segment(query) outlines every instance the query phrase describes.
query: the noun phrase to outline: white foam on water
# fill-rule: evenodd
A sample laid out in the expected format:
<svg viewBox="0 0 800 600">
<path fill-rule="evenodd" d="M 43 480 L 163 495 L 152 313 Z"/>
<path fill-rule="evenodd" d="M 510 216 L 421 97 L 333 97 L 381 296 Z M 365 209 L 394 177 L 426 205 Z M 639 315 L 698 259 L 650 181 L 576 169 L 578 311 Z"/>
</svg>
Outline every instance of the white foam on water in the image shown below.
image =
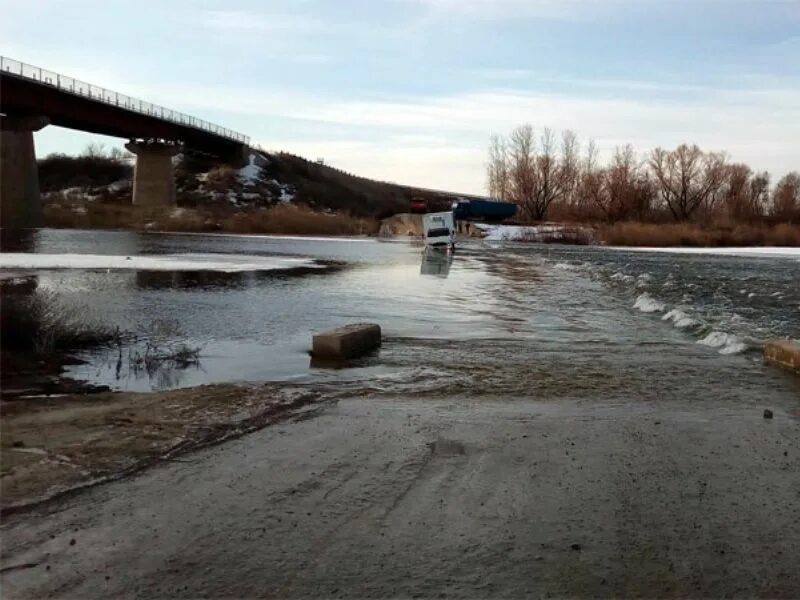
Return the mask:
<svg viewBox="0 0 800 600">
<path fill-rule="evenodd" d="M 717 331 L 713 331 L 696 343 L 717 349 L 720 354 L 727 355 L 741 353 L 747 349 L 747 345 L 742 342 L 737 336 L 725 332 Z"/>
<path fill-rule="evenodd" d="M 567 263 L 559 262 L 552 267 L 557 270 L 571 271 L 576 270 L 575 266 Z"/>
<path fill-rule="evenodd" d="M 664 303 L 652 297 L 646 292 L 638 296 L 634 304 L 634 308 L 646 313 L 663 312 L 666 307 Z"/>
<path fill-rule="evenodd" d="M 187 254 L 132 256 L 75 254 L 1 253 L 0 258 L 0 268 L 45 269 L 130 270 L 169 271 L 210 271 L 233 272 L 285 270 L 301 267 L 308 268 L 325 268 L 311 259 L 287 257 L 224 254 Z"/>
<path fill-rule="evenodd" d="M 686 313 L 679 309 L 672 309 L 665 314 L 661 319 L 665 321 L 672 321 L 675 327 L 681 329 L 692 327 L 699 324 L 696 320 L 689 317 Z"/>
<path fill-rule="evenodd" d="M 742 342 L 733 342 L 726 345 L 718 351 L 719 353 L 725 355 L 739 354 L 747 350 L 748 346 Z"/>
</svg>

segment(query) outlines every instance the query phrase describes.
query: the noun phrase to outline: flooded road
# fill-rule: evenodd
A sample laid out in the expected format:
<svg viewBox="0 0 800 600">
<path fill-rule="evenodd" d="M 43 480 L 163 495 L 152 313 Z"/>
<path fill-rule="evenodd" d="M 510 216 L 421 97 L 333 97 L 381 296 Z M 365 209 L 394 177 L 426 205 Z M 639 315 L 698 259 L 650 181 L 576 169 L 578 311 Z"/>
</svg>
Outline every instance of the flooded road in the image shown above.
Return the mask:
<svg viewBox="0 0 800 600">
<path fill-rule="evenodd" d="M 129 334 L 126 344 L 80 355 L 87 363 L 70 367 L 67 375 L 122 390 L 147 391 L 219 382 L 278 380 L 309 381 L 355 381 L 388 391 L 431 394 L 468 391 L 475 395 L 537 393 L 579 396 L 611 391 L 648 394 L 654 377 L 697 377 L 715 387 L 714 374 L 731 368 L 743 384 L 756 386 L 783 378 L 760 365 L 760 343 L 769 338 L 800 337 L 800 263 L 796 258 L 722 257 L 641 253 L 604 249 L 471 241 L 461 244 L 454 258 L 423 254 L 420 246 L 407 240 L 339 239 L 251 236 L 144 234 L 129 232 L 44 230 L 11 251 L 53 255 L 75 254 L 96 262 L 97 267 L 77 268 L 37 269 L 39 290 L 50 290 L 64 304 L 78 308 L 86 318 Z M 354 321 L 375 321 L 383 327 L 384 349 L 344 372 L 310 368 L 309 353 L 312 332 Z M 129 368 L 125 357 L 149 341 L 164 323 L 170 340 L 200 348 L 199 364 L 147 372 Z M 692 368 L 680 374 L 675 370 L 689 357 Z"/>
<path fill-rule="evenodd" d="M 337 395 L 297 418 L 160 465 L 132 478 L 109 483 L 4 519 L 2 588 L 10 597 L 576 597 L 685 596 L 794 598 L 800 596 L 796 558 L 800 552 L 800 378 L 762 364 L 757 347 L 764 337 L 798 336 L 798 260 L 655 255 L 611 250 L 470 242 L 462 245 L 453 259 L 423 258 L 419 247 L 405 241 L 270 239 L 90 232 L 41 232 L 37 252 L 164 257 L 223 264 L 283 256 L 311 259 L 324 269 L 227 272 L 39 270 L 39 289 L 56 289 L 64 301 L 80 304 L 95 317 L 144 336 L 152 319 L 174 320 L 202 348 L 201 367 L 162 376 L 116 376 L 101 352 L 75 371 L 122 388 L 150 389 L 221 380 L 290 380 L 298 386 L 332 383 Z M 382 350 L 345 370 L 311 369 L 307 353 L 311 331 L 360 319 L 379 322 L 385 331 Z"/>
</svg>

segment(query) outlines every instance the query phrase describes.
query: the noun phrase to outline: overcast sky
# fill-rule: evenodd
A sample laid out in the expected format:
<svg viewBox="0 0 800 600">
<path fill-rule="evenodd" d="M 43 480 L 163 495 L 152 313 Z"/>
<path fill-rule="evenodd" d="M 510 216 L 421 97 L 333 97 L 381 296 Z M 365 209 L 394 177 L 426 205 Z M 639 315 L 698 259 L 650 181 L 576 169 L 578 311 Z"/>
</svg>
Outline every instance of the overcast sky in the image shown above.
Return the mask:
<svg viewBox="0 0 800 600">
<path fill-rule="evenodd" d="M 369 177 L 476 194 L 485 190 L 484 167 L 488 137 L 529 121 L 534 127 L 573 128 L 583 140 L 594 139 L 605 153 L 628 141 L 641 151 L 693 141 L 708 149 L 727 150 L 733 159 L 779 176 L 800 166 L 800 0 L 295 0 L 291 1 L 231 0 L 220 2 L 181 0 L 0 0 L 0 54 L 195 115 L 240 131 L 268 150 L 288 150 Z M 122 141 L 48 127 L 37 135 L 37 153 L 78 152 L 91 140 L 119 146 Z"/>
</svg>

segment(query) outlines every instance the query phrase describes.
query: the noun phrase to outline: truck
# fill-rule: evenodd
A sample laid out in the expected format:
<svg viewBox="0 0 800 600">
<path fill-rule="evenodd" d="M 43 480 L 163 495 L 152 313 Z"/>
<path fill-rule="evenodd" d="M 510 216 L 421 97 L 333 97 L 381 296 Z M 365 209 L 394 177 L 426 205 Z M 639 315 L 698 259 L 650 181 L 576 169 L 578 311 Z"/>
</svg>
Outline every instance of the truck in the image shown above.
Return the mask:
<svg viewBox="0 0 800 600">
<path fill-rule="evenodd" d="M 517 205 L 513 203 L 496 201 L 480 200 L 466 200 L 462 199 L 454 202 L 452 206 L 452 210 L 456 220 L 475 221 L 488 222 L 486 223 L 499 222 L 511 218 L 517 213 Z"/>
<path fill-rule="evenodd" d="M 426 248 L 431 248 L 447 250 L 452 250 L 454 247 L 456 233 L 455 229 L 454 216 L 452 211 L 447 212 L 431 213 L 423 215 L 423 229 Z"/>
<path fill-rule="evenodd" d="M 423 214 L 427 213 L 428 209 L 428 203 L 426 198 L 416 196 L 418 197 L 412 197 L 409 204 L 409 209 L 411 213 L 419 214 Z"/>
</svg>

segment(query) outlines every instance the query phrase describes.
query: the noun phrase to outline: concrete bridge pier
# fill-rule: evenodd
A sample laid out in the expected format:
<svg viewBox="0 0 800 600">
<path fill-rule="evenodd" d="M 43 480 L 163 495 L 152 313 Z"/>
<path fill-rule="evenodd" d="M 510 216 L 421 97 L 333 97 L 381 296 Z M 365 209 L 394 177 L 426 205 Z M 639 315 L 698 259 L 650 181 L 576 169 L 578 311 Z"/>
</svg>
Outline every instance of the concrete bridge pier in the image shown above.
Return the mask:
<svg viewBox="0 0 800 600">
<path fill-rule="evenodd" d="M 49 124 L 48 118 L 33 116 L 0 116 L 0 226 L 11 229 L 35 227 L 41 226 L 43 221 L 33 134 Z"/>
<path fill-rule="evenodd" d="M 173 143 L 142 141 L 131 141 L 124 147 L 137 156 L 134 174 L 133 197 L 133 204 L 141 206 L 176 206 L 176 199 L 174 172 L 172 159 L 179 151 L 178 145 Z"/>
</svg>

